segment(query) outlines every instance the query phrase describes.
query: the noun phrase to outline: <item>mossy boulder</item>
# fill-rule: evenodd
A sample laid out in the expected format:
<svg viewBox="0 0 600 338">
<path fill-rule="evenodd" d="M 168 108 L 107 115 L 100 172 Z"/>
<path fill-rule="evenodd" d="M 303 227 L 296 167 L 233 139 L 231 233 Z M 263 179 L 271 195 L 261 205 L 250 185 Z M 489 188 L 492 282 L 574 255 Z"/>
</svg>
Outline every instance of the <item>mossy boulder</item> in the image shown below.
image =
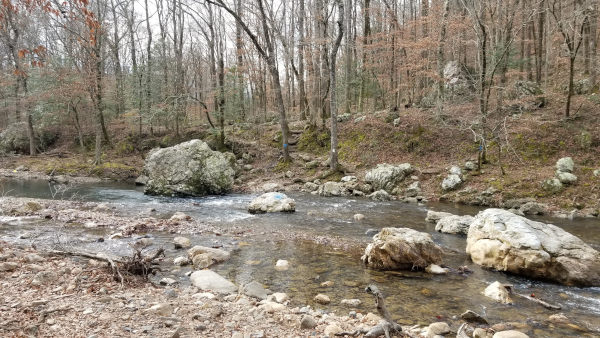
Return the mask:
<svg viewBox="0 0 600 338">
<path fill-rule="evenodd" d="M 147 157 L 143 172 L 148 178 L 144 190 L 146 194 L 161 195 L 200 196 L 204 195 L 223 194 L 229 192 L 233 185 L 235 173 L 231 160 L 234 156 L 211 150 L 206 143 L 199 140 L 192 140 L 172 147 L 152 150 Z"/>
<path fill-rule="evenodd" d="M 29 154 L 30 147 L 28 134 L 27 130 L 27 126 L 25 122 L 18 122 L 8 125 L 0 134 L 0 152 L 5 153 L 13 153 Z M 44 130 L 35 130 L 36 146 L 43 150 L 54 143 L 58 137 L 58 133 L 54 131 L 42 129 Z"/>
</svg>

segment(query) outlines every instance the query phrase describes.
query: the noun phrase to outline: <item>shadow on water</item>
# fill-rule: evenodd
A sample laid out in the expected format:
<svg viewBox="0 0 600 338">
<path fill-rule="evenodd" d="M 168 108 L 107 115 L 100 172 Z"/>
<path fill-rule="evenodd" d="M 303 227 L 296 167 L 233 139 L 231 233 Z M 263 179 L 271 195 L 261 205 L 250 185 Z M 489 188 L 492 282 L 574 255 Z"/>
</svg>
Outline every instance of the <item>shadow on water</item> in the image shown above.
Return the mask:
<svg viewBox="0 0 600 338">
<path fill-rule="evenodd" d="M 272 290 L 289 293 L 294 305 L 308 305 L 345 314 L 352 309 L 340 304 L 341 299 L 359 298 L 362 302 L 355 310 L 363 312 L 374 312 L 375 308 L 372 298 L 363 291 L 367 284 L 376 283 L 387 296 L 388 307 L 401 324 L 427 324 L 433 321 L 447 320 L 469 309 L 486 315 L 492 323 L 504 321 L 529 323 L 535 336 L 561 337 L 578 333 L 570 329 L 540 325 L 554 312 L 522 299 L 514 299 L 515 305 L 496 304 L 482 295 L 483 288 L 495 280 L 512 284 L 519 293 L 533 293 L 550 302 L 560 304 L 566 316 L 599 329 L 600 305 L 600 288 L 579 288 L 562 286 L 482 269 L 472 263 L 465 253 L 465 237 L 436 233 L 433 225 L 425 222 L 426 207 L 394 202 L 374 202 L 366 199 L 326 198 L 298 193 L 289 194 L 297 201 L 297 212 L 292 214 L 250 215 L 244 210 L 253 195 L 233 195 L 187 199 L 146 196 L 140 188 L 119 184 L 100 184 L 71 187 L 60 198 L 112 203 L 119 214 L 133 216 L 145 213 L 148 208 L 156 209 L 157 217 L 168 217 L 176 211 L 182 211 L 195 218 L 226 227 L 231 226 L 251 228 L 264 235 L 250 240 L 246 238 L 208 235 L 190 237 L 194 245 L 221 246 L 232 253 L 230 261 L 212 268 L 238 284 L 243 284 L 253 280 L 259 281 Z M 443 276 L 434 276 L 418 272 L 383 272 L 366 269 L 360 262 L 360 254 L 356 252 L 344 252 L 307 241 L 279 241 L 269 238 L 269 229 L 288 229 L 310 234 L 333 235 L 368 242 L 365 230 L 372 228 L 407 227 L 432 234 L 435 241 L 445 249 L 444 264 L 455 268 L 466 265 L 475 272 L 467 277 L 454 273 Z M 107 251 L 120 255 L 130 255 L 130 245 L 136 238 L 109 240 L 107 229 L 89 229 L 77 226 L 61 226 L 39 219 L 2 217 L 0 221 L 0 239 L 23 244 L 46 243 L 91 251 Z M 600 230 L 598 220 L 570 220 L 542 219 L 562 227 L 598 249 L 600 242 Z M 174 268 L 170 263 L 174 257 L 186 254 L 174 249 L 171 244 L 174 235 L 160 232 L 146 234 L 154 239 L 154 248 L 162 246 L 166 247 L 165 274 L 185 285 L 190 281 L 185 275 L 189 268 Z M 4 182 L 4 191 L 10 195 L 43 198 L 52 198 L 47 182 L 37 181 Z M 448 204 L 429 204 L 428 208 L 460 214 L 475 214 L 482 209 Z M 315 304 L 312 298 L 319 293 L 327 294 L 333 302 L 326 306 Z M 290 263 L 289 271 L 275 271 L 274 266 L 277 259 L 287 259 Z M 357 213 L 365 214 L 365 221 L 355 222 L 352 216 Z M 324 281 L 332 281 L 335 285 L 328 287 L 320 286 Z M 104 243 L 95 241 L 100 237 L 105 238 Z"/>
</svg>

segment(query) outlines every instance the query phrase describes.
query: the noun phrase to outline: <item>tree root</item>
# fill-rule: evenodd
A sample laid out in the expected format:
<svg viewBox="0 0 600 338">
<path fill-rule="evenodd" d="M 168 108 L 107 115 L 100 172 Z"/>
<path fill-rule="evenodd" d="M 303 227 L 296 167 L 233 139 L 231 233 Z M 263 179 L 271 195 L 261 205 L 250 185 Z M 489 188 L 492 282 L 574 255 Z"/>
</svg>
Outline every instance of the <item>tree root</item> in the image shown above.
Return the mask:
<svg viewBox="0 0 600 338">
<path fill-rule="evenodd" d="M 160 248 L 151 256 L 144 256 L 140 249 L 134 249 L 135 251 L 131 258 L 126 261 L 109 257 L 103 253 L 95 254 L 83 252 L 76 252 L 52 250 L 48 252 L 49 254 L 65 256 L 74 256 L 92 259 L 105 262 L 110 266 L 114 278 L 123 286 L 125 279 L 121 271 L 125 272 L 132 275 L 140 275 L 147 279 L 149 274 L 154 274 L 155 272 L 160 270 L 156 261 L 160 256 L 164 256 L 164 249 Z"/>
</svg>

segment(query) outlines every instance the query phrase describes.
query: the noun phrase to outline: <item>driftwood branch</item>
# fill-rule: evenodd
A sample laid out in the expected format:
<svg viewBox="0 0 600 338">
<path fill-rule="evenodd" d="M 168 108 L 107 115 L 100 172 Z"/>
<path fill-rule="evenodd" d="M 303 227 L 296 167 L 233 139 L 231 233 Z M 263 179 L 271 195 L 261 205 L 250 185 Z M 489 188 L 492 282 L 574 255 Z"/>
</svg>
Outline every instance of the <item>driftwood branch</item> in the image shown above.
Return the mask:
<svg viewBox="0 0 600 338">
<path fill-rule="evenodd" d="M 560 310 L 561 306 L 549 303 L 540 299 L 524 294 L 522 294 L 514 292 L 513 294 L 514 294 L 522 298 L 524 298 L 539 304 L 548 309 L 555 310 Z"/>
</svg>

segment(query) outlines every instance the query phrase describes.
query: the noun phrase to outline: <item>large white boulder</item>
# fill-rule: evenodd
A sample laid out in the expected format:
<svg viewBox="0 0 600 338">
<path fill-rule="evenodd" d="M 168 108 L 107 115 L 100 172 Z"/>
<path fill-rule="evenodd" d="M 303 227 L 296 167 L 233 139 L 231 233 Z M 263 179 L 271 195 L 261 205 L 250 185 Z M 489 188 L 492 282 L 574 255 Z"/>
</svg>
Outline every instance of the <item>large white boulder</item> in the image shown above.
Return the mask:
<svg viewBox="0 0 600 338">
<path fill-rule="evenodd" d="M 172 147 L 152 150 L 147 157 L 143 172 L 148 178 L 144 189 L 144 193 L 155 195 L 190 195 L 197 196 L 228 193 L 233 186 L 235 172 L 233 165 L 235 158 L 234 154 L 214 151 L 204 142 L 200 140 L 192 140 Z"/>
<path fill-rule="evenodd" d="M 262 195 L 252 200 L 248 207 L 248 211 L 251 213 L 262 213 L 285 212 L 295 212 L 295 201 L 286 195 L 282 193 L 276 192 L 270 192 Z"/>
<path fill-rule="evenodd" d="M 378 164 L 377 167 L 367 172 L 365 176 L 365 181 L 371 185 L 375 191 L 380 190 L 384 190 L 391 193 L 398 184 L 414 171 L 413 167 L 409 163 L 405 163 L 398 165 L 385 164 Z"/>
<path fill-rule="evenodd" d="M 384 270 L 410 270 L 414 268 L 424 268 L 431 264 L 440 264 L 442 256 L 442 249 L 433 242 L 431 235 L 408 228 L 383 228 L 380 232 L 373 237 L 373 242 L 368 245 L 361 259 L 366 265 L 372 268 Z"/>
<path fill-rule="evenodd" d="M 593 286 L 600 286 L 600 253 L 586 244 L 582 240 L 554 225 L 533 221 L 505 210 L 499 209 L 487 209 L 476 216 L 468 231 L 466 251 L 475 263 L 485 267 L 530 277 L 551 280 L 568 285 Z"/>
</svg>

